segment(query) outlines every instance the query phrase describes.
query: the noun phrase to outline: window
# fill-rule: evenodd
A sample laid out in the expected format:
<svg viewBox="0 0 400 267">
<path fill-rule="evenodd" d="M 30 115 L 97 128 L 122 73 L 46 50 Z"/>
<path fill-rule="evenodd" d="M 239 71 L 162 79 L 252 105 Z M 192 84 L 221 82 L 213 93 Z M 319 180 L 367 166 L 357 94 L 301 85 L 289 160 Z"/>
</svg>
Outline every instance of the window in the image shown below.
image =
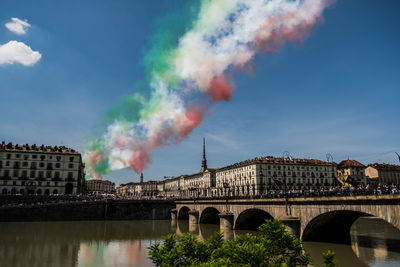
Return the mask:
<svg viewBox="0 0 400 267">
<path fill-rule="evenodd" d="M 5 166 L 10 166 L 10 162 L 8 161 L 7 160 Z"/>
<path fill-rule="evenodd" d="M 48 163 L 47 165 L 47 169 L 50 170 L 52 170 L 53 169 L 52 164 L 53 163 Z"/>
<path fill-rule="evenodd" d="M 73 162 L 74 158 L 75 157 L 69 157 L 70 162 Z"/>
<path fill-rule="evenodd" d="M 35 178 L 35 171 L 31 171 L 30 174 L 30 178 Z"/>
<path fill-rule="evenodd" d="M 21 178 L 26 178 L 27 176 L 27 171 L 22 171 Z"/>
<path fill-rule="evenodd" d="M 51 171 L 47 171 L 46 173 L 46 177 L 49 178 L 51 178 Z"/>
<path fill-rule="evenodd" d="M 45 155 L 41 155 L 40 158 L 43 162 L 45 159 Z"/>
<path fill-rule="evenodd" d="M 5 178 L 9 178 L 10 174 L 9 176 L 9 170 L 5 170 L 4 172 L 4 176 Z"/>
<path fill-rule="evenodd" d="M 32 155 L 32 158 L 35 159 L 37 158 L 37 155 Z"/>
<path fill-rule="evenodd" d="M 13 173 L 13 177 L 18 177 L 19 175 L 19 171 L 18 170 L 14 170 Z"/>
<path fill-rule="evenodd" d="M 55 168 L 60 168 L 60 163 L 56 163 L 55 166 Z"/>
<path fill-rule="evenodd" d="M 46 165 L 42 162 L 40 162 L 39 165 L 39 167 L 43 167 L 42 168 Z"/>
<path fill-rule="evenodd" d="M 16 158 L 20 158 L 20 154 L 16 154 Z"/>
<path fill-rule="evenodd" d="M 11 154 L 7 154 L 7 159 L 10 159 L 11 158 Z"/>
<path fill-rule="evenodd" d="M 61 156 L 56 156 L 56 160 L 59 161 L 61 160 Z"/>
<path fill-rule="evenodd" d="M 58 179 L 59 177 L 60 179 L 60 173 L 59 172 L 55 172 L 55 174 L 54 178 Z"/>
<path fill-rule="evenodd" d="M 35 162 L 31 162 L 31 169 L 36 169 L 37 167 L 37 163 Z"/>
<path fill-rule="evenodd" d="M 23 167 L 27 167 L 28 166 L 28 162 L 23 162 L 22 165 Z"/>
<path fill-rule="evenodd" d="M 28 160 L 29 156 L 30 155 L 24 155 L 24 160 Z"/>
<path fill-rule="evenodd" d="M 69 179 L 73 179 L 73 173 L 72 172 L 68 172 L 68 177 Z"/>
<path fill-rule="evenodd" d="M 43 176 L 43 171 L 39 171 L 38 176 L 38 178 L 43 178 L 44 174 Z"/>
</svg>

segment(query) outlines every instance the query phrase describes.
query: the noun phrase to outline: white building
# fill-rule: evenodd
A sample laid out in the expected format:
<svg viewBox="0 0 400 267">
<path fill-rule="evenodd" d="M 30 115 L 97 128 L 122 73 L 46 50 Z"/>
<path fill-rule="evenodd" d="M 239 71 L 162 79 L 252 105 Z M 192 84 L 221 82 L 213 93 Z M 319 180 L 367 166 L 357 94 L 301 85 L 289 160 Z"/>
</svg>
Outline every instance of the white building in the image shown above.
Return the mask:
<svg viewBox="0 0 400 267">
<path fill-rule="evenodd" d="M 0 145 L 0 191 L 2 195 L 11 194 L 19 194 L 23 195 L 30 194 L 44 195 L 57 194 L 76 194 L 81 193 L 84 181 L 84 166 L 81 158 L 81 154 L 74 150 L 63 146 L 58 147 L 54 146 L 19 145 L 10 143 L 6 144 L 3 141 Z"/>
</svg>

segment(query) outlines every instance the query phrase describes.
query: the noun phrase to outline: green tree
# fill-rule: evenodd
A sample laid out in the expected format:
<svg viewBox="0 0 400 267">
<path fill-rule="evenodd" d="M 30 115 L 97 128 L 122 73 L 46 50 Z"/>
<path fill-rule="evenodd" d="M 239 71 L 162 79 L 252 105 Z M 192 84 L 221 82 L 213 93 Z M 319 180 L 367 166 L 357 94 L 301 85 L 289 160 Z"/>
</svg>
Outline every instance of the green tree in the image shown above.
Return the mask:
<svg viewBox="0 0 400 267">
<path fill-rule="evenodd" d="M 259 227 L 260 235 L 255 235 L 249 234 L 236 236 L 233 240 L 224 241 L 222 233 L 218 232 L 205 241 L 198 241 L 196 237 L 190 234 L 184 234 L 179 238 L 175 235 L 169 235 L 165 237 L 163 243 L 157 242 L 148 248 L 151 260 L 158 266 L 203 266 L 205 267 L 214 266 L 307 266 L 310 262 L 310 257 L 306 254 L 302 245 L 301 241 L 286 231 L 284 224 L 277 220 L 273 221 L 267 220 L 264 224 Z"/>
</svg>

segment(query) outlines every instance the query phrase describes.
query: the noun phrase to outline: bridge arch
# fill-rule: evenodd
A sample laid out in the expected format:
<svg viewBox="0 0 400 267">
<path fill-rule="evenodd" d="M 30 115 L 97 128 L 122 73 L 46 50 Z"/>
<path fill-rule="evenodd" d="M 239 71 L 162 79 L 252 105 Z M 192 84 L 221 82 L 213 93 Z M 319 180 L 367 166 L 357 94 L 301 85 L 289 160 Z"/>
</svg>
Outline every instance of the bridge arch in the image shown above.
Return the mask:
<svg viewBox="0 0 400 267">
<path fill-rule="evenodd" d="M 217 208 L 211 207 L 206 207 L 202 212 L 200 216 L 200 223 L 211 224 L 219 224 L 220 222 L 219 213 L 220 213 Z"/>
<path fill-rule="evenodd" d="M 302 241 L 308 241 L 323 242 L 343 244 L 351 244 L 350 229 L 353 224 L 359 217 L 364 216 L 373 216 L 371 215 L 360 211 L 344 210 L 337 210 L 323 213 L 319 215 L 314 218 L 308 223 L 304 229 L 302 236 Z"/>
<path fill-rule="evenodd" d="M 188 220 L 189 218 L 189 214 L 190 208 L 186 206 L 184 206 L 180 208 L 178 212 L 178 219 L 184 220 Z"/>
<path fill-rule="evenodd" d="M 257 230 L 258 227 L 268 219 L 273 220 L 274 218 L 267 212 L 263 210 L 252 208 L 254 209 L 249 209 L 245 210 L 239 214 L 236 220 L 235 225 L 235 230 Z"/>
</svg>

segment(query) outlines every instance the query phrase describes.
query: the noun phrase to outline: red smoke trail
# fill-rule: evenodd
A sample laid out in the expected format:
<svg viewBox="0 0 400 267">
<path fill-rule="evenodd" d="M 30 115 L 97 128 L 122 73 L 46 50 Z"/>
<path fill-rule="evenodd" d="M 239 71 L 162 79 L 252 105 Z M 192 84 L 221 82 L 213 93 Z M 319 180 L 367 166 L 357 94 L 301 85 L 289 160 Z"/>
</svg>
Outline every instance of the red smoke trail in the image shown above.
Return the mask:
<svg viewBox="0 0 400 267">
<path fill-rule="evenodd" d="M 230 101 L 233 93 L 233 87 L 229 86 L 229 82 L 225 74 L 223 74 L 213 79 L 210 83 L 210 85 L 207 91 L 207 92 L 210 96 L 212 102 L 221 101 Z"/>
</svg>

